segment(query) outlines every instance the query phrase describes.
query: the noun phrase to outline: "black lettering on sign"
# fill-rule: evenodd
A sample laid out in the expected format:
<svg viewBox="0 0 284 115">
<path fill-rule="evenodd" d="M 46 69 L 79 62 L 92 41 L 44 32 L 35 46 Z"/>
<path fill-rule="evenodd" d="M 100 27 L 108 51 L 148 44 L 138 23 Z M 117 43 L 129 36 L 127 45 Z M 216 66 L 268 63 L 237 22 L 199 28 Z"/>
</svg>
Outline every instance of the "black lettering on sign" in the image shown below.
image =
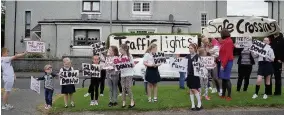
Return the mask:
<svg viewBox="0 0 284 115">
<path fill-rule="evenodd" d="M 259 53 L 263 55 L 266 55 L 267 52 L 265 50 L 254 45 L 252 45 L 250 49 L 251 50 L 255 52 Z"/>
<path fill-rule="evenodd" d="M 73 70 L 75 71 L 63 71 L 62 74 L 63 72 L 63 77 L 61 77 L 60 84 L 61 85 L 75 84 L 79 84 L 79 71 L 77 70 Z"/>
<path fill-rule="evenodd" d="M 139 49 L 143 50 L 147 48 L 150 44 L 156 42 L 157 40 L 158 39 L 153 39 L 151 40 L 149 36 L 147 36 L 140 38 L 141 37 L 136 38 L 136 41 L 135 42 L 127 40 L 125 36 L 115 36 L 114 39 L 119 41 L 119 45 L 123 44 L 123 43 L 127 44 L 130 50 L 141 50 Z"/>
</svg>

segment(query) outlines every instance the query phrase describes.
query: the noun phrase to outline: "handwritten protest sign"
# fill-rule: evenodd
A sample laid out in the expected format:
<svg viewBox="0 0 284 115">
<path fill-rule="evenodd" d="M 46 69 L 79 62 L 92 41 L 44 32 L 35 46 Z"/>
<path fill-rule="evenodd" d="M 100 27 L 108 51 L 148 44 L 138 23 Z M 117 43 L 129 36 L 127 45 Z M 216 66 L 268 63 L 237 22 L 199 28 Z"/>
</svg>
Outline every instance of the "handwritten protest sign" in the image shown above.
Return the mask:
<svg viewBox="0 0 284 115">
<path fill-rule="evenodd" d="M 94 55 L 95 54 L 102 53 L 107 51 L 106 47 L 106 43 L 103 41 L 101 42 L 95 43 L 91 45 L 93 48 Z"/>
<path fill-rule="evenodd" d="M 45 43 L 44 42 L 34 41 L 27 41 L 26 44 L 26 50 L 27 52 L 38 53 L 44 53 L 45 51 Z"/>
<path fill-rule="evenodd" d="M 216 59 L 212 56 L 203 56 L 205 57 L 201 57 L 201 61 L 206 68 L 208 69 L 212 69 L 216 67 L 215 60 Z"/>
<path fill-rule="evenodd" d="M 40 93 L 40 81 L 39 81 L 32 76 L 31 77 L 30 89 L 38 93 L 39 95 Z"/>
<path fill-rule="evenodd" d="M 193 64 L 194 76 L 201 76 L 200 73 L 200 62 L 192 62 Z"/>
<path fill-rule="evenodd" d="M 199 62 L 193 62 L 194 76 L 203 77 L 205 78 L 208 77 L 208 70 L 207 69 L 201 61 L 197 61 Z"/>
<path fill-rule="evenodd" d="M 134 64 L 132 63 L 130 58 L 128 57 L 124 57 L 126 56 L 122 57 L 118 57 L 114 58 L 114 63 L 116 71 L 118 71 L 129 68 L 133 68 L 134 66 Z"/>
<path fill-rule="evenodd" d="M 169 63 L 173 70 L 175 70 L 181 72 L 187 72 L 188 63 L 188 59 L 184 58 L 177 58 L 171 57 L 169 58 L 170 62 L 171 63 Z"/>
<path fill-rule="evenodd" d="M 166 61 L 165 54 L 162 52 L 157 52 L 153 54 L 154 62 L 156 64 L 161 64 L 166 63 Z"/>
<path fill-rule="evenodd" d="M 196 35 L 142 35 L 136 36 L 110 36 L 109 42 L 111 47 L 111 45 L 119 47 L 122 44 L 127 44 L 129 47 L 129 52 L 132 54 L 141 54 L 145 53 L 146 49 L 150 46 L 151 43 L 155 43 L 156 44 L 158 48 L 157 50 L 160 52 L 162 52 L 172 54 L 187 54 L 188 52 L 188 48 L 189 44 L 195 43 L 196 45 L 198 42 L 198 36 Z"/>
<path fill-rule="evenodd" d="M 60 81 L 60 85 L 64 85 L 75 84 L 79 84 L 79 70 L 74 70 L 72 71 L 61 71 L 60 74 L 60 79 L 61 77 Z"/>
<path fill-rule="evenodd" d="M 238 48 L 243 48 L 250 47 L 252 44 L 252 38 L 250 37 L 236 37 L 235 47 Z"/>
<path fill-rule="evenodd" d="M 250 47 L 250 51 L 259 55 L 263 57 L 265 57 L 269 54 L 268 50 L 269 52 L 270 46 L 258 40 L 253 39 L 252 42 L 252 46 Z"/>
<path fill-rule="evenodd" d="M 114 57 L 106 57 L 105 60 L 105 66 L 104 64 L 103 69 L 114 69 L 114 66 L 113 61 Z"/>
<path fill-rule="evenodd" d="M 101 70 L 101 66 L 98 64 L 94 64 L 82 63 L 83 75 L 84 76 L 88 76 L 100 78 Z"/>
</svg>

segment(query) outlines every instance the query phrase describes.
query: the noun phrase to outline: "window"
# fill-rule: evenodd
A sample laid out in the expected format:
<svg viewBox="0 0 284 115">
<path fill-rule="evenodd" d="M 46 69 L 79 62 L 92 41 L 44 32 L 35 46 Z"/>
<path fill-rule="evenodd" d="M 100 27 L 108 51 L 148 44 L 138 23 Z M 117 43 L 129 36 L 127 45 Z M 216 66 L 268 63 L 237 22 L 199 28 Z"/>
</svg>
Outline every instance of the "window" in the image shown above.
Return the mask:
<svg viewBox="0 0 284 115">
<path fill-rule="evenodd" d="M 31 11 L 25 11 L 25 38 L 30 38 L 31 22 Z"/>
<path fill-rule="evenodd" d="M 74 29 L 74 46 L 90 46 L 92 44 L 100 41 L 100 30 L 98 29 Z"/>
<path fill-rule="evenodd" d="M 141 14 L 145 13 L 148 13 L 149 14 L 151 10 L 150 7 L 150 2 L 134 2 L 133 5 L 133 13 L 139 13 L 137 14 L 141 13 L 139 14 L 143 13 Z"/>
<path fill-rule="evenodd" d="M 131 33 L 137 33 L 141 34 L 146 33 L 155 33 L 155 29 L 129 29 L 127 30 Z"/>
<path fill-rule="evenodd" d="M 83 1 L 83 12 L 100 12 L 100 0 L 96 0 L 94 1 Z"/>
<path fill-rule="evenodd" d="M 201 16 L 201 26 L 206 26 L 207 24 L 207 14 L 206 13 L 202 13 Z"/>
</svg>

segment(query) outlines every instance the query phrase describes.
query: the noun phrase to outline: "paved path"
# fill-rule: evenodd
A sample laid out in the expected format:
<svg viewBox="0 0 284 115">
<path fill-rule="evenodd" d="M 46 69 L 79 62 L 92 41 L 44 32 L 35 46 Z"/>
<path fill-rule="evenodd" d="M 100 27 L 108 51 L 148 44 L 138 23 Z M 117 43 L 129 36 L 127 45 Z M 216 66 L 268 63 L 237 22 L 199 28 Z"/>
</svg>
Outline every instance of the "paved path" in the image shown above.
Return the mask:
<svg viewBox="0 0 284 115">
<path fill-rule="evenodd" d="M 195 112 L 188 110 L 169 111 L 159 111 L 141 112 L 131 111 L 107 112 L 79 112 L 73 113 L 67 112 L 62 114 L 65 115 L 79 115 L 77 114 L 84 115 L 271 115 L 283 115 L 284 111 L 284 109 L 268 108 L 250 108 L 248 109 L 233 109 L 235 110 L 223 109 L 206 110 L 198 111 L 200 112 Z"/>
</svg>

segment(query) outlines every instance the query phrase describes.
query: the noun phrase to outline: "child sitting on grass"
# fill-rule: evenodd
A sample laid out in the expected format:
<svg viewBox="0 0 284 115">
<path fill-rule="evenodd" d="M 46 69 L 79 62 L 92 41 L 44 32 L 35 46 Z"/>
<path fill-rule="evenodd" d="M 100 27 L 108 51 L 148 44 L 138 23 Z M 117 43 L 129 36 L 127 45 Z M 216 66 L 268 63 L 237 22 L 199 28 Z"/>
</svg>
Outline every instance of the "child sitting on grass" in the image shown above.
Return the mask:
<svg viewBox="0 0 284 115">
<path fill-rule="evenodd" d="M 46 101 L 45 109 L 50 109 L 52 106 L 52 98 L 54 90 L 54 82 L 53 78 L 57 76 L 56 74 L 52 73 L 52 66 L 50 65 L 45 65 L 44 69 L 45 73 L 45 75 L 39 78 L 36 79 L 39 80 L 44 80 L 45 97 L 45 103 Z"/>
</svg>

